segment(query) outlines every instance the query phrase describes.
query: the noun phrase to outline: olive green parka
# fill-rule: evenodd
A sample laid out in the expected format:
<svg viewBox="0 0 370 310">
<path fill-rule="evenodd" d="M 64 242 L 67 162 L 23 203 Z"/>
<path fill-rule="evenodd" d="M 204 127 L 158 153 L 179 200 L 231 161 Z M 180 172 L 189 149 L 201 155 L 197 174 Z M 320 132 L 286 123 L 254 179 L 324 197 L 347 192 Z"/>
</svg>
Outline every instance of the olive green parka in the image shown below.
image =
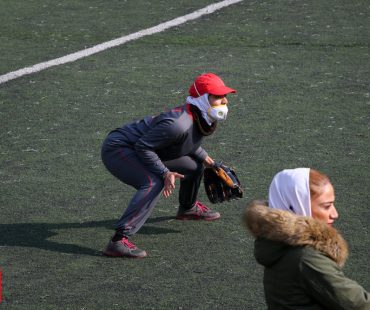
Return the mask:
<svg viewBox="0 0 370 310">
<path fill-rule="evenodd" d="M 257 262 L 264 266 L 264 277 L 263 281 L 266 301 L 269 309 L 294 309 L 317 310 L 321 309 L 340 310 L 370 310 L 370 294 L 356 282 L 346 277 L 342 270 L 348 255 L 348 248 L 346 243 L 339 233 L 333 227 L 309 217 L 299 216 L 291 212 L 269 208 L 266 202 L 254 201 L 246 208 L 245 221 L 249 230 L 255 238 L 255 255 Z"/>
</svg>

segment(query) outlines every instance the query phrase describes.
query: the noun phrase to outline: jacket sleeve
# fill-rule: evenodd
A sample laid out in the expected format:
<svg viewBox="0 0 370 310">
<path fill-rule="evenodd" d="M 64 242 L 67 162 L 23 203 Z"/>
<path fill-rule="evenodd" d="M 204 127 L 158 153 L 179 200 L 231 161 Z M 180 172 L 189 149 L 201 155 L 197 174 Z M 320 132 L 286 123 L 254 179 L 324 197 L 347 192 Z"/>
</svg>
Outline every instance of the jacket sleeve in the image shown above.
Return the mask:
<svg viewBox="0 0 370 310">
<path fill-rule="evenodd" d="M 321 253 L 313 249 L 308 249 L 302 257 L 301 269 L 304 285 L 307 289 L 309 294 L 326 308 L 330 309 L 357 310 L 370 310 L 370 294 L 361 286 L 356 282 L 346 277 L 338 265 L 328 257 Z"/>
<path fill-rule="evenodd" d="M 157 124 L 152 128 L 135 143 L 134 147 L 137 154 L 141 160 L 144 164 L 150 171 L 163 177 L 164 174 L 170 170 L 163 164 L 156 152 L 161 149 L 165 148 L 181 138 L 181 133 L 179 128 L 173 120 L 169 119 L 165 119 Z"/>
<path fill-rule="evenodd" d="M 198 148 L 198 149 L 191 154 L 195 159 L 201 162 L 205 162 L 204 161 L 208 155 L 208 153 L 201 147 Z"/>
</svg>

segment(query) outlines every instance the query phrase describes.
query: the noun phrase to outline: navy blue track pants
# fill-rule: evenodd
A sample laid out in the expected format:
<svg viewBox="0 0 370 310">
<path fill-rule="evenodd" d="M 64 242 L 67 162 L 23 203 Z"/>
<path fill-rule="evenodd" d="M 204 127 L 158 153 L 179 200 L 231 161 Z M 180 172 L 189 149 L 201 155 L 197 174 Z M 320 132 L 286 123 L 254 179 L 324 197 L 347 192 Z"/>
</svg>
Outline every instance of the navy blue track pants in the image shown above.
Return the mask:
<svg viewBox="0 0 370 310">
<path fill-rule="evenodd" d="M 116 229 L 123 230 L 124 235 L 129 236 L 134 234 L 140 229 L 151 214 L 159 198 L 164 187 L 164 181 L 162 177 L 151 172 L 142 164 L 139 158 L 133 149 L 126 147 L 111 146 L 103 143 L 102 152 L 102 159 L 105 166 L 112 174 L 124 183 L 134 187 L 137 190 L 129 203 L 122 216 L 116 224 Z M 204 169 L 203 163 L 200 162 L 189 156 L 182 157 L 168 161 L 163 161 L 164 165 L 171 171 L 180 173 L 185 175 L 185 178 L 180 180 L 179 198 L 180 208 L 185 209 L 189 209 L 195 204 L 202 178 Z"/>
</svg>

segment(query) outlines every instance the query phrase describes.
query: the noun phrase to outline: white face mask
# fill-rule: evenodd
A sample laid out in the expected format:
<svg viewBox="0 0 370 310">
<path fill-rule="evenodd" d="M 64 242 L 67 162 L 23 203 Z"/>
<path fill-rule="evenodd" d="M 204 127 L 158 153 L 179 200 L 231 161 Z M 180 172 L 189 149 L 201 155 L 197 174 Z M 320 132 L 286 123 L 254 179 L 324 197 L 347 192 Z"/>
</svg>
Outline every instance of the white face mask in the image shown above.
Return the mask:
<svg viewBox="0 0 370 310">
<path fill-rule="evenodd" d="M 220 105 L 218 106 L 211 106 L 208 110 L 208 116 L 214 121 L 222 121 L 226 120 L 227 114 L 228 114 L 228 110 L 227 105 Z"/>
</svg>

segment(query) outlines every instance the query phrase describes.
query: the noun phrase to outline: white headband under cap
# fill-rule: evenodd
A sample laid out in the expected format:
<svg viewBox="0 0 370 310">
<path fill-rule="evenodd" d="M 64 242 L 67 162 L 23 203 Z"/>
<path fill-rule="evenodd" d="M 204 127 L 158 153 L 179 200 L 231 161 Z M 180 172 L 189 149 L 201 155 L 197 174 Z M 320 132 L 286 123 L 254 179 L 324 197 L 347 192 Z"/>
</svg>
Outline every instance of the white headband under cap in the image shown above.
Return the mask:
<svg viewBox="0 0 370 310">
<path fill-rule="evenodd" d="M 187 98 L 187 103 L 191 104 L 198 107 L 201 112 L 202 116 L 208 124 L 209 125 L 213 124 L 212 123 L 212 121 L 209 116 L 207 112 L 208 110 L 211 106 L 210 106 L 207 93 L 205 93 L 205 94 L 196 98 L 189 96 Z"/>
<path fill-rule="evenodd" d="M 269 192 L 269 207 L 292 212 L 298 215 L 311 216 L 311 207 L 309 183 L 309 176 L 310 168 L 297 168 L 295 169 L 288 169 L 281 171 L 275 175 L 270 185 Z"/>
</svg>

